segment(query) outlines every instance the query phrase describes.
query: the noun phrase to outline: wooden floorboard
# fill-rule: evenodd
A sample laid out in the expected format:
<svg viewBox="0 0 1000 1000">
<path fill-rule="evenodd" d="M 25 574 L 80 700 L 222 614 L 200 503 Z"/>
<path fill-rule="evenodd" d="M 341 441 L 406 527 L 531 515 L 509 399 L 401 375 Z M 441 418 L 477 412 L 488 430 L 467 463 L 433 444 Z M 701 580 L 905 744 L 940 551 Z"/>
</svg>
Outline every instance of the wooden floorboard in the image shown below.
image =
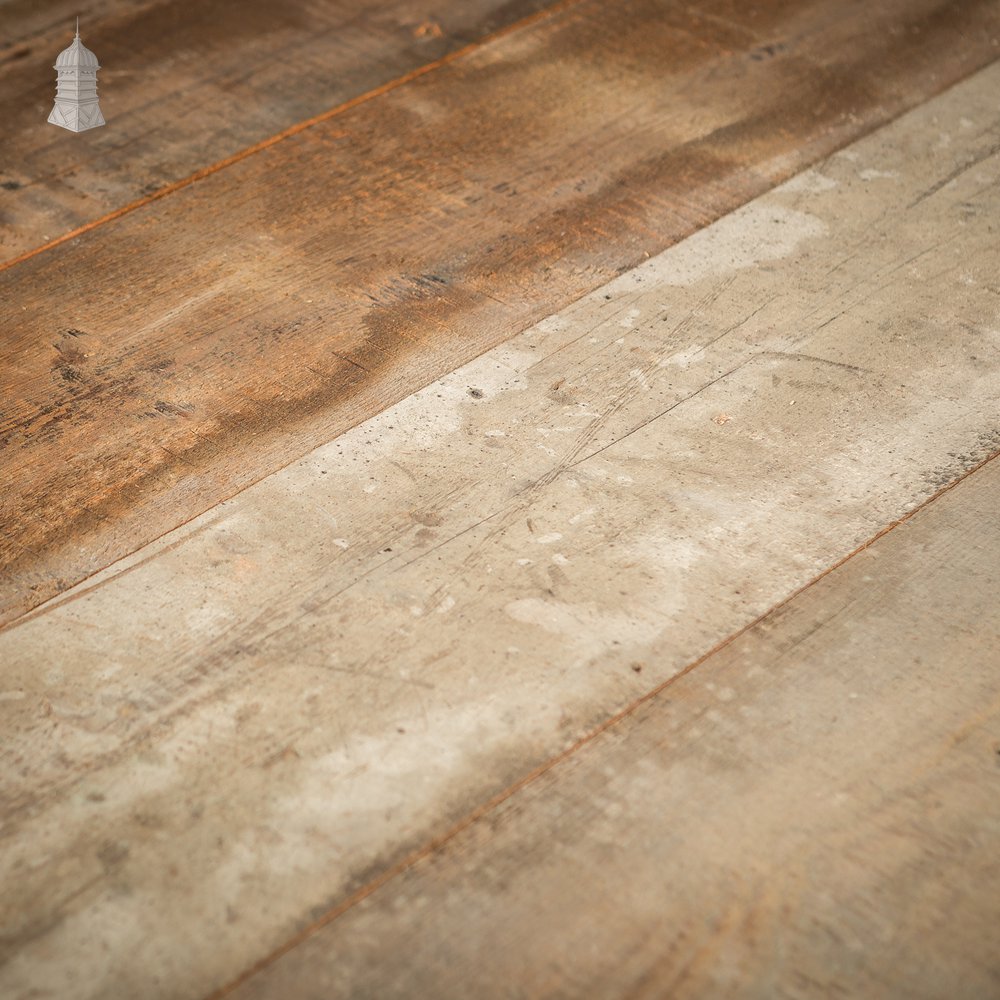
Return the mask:
<svg viewBox="0 0 1000 1000">
<path fill-rule="evenodd" d="M 388 0 L 284 0 L 242 0 L 237 5 L 188 0 L 91 3 L 85 11 L 67 1 L 0 4 L 0 92 L 6 112 L 0 163 L 0 264 L 179 181 L 289 127 L 390 82 L 547 6 L 543 0 Z M 102 62 L 97 85 L 107 127 L 77 134 L 46 124 L 54 95 L 54 58 L 71 41 L 76 15 L 82 13 L 81 38 Z"/>
<path fill-rule="evenodd" d="M 0 994 L 14 996 L 203 996 L 347 906 L 462 822 L 657 686 L 669 681 L 1000 448 L 1000 343 L 997 339 L 998 64 L 956 88 L 687 239 L 67 593 L 0 633 L 2 867 Z"/>
<path fill-rule="evenodd" d="M 657 998 L 888 998 L 973 1000 L 1000 995 L 1000 700 L 996 683 L 1000 658 L 1000 521 L 1000 461 L 993 461 L 945 495 L 481 819 L 444 847 L 234 991 L 233 1000 L 363 998 L 651 1000 Z"/>
<path fill-rule="evenodd" d="M 485 350 L 763 190 L 795 170 L 993 59 L 1000 12 L 992 2 L 760 3 L 749 13 L 739 4 L 671 5 L 645 0 L 600 4 L 584 0 L 172 194 L 0 273 L 0 324 L 5 330 L 0 428 L 6 488 L 0 502 L 0 573 L 5 581 L 0 622 L 24 612 Z"/>
</svg>

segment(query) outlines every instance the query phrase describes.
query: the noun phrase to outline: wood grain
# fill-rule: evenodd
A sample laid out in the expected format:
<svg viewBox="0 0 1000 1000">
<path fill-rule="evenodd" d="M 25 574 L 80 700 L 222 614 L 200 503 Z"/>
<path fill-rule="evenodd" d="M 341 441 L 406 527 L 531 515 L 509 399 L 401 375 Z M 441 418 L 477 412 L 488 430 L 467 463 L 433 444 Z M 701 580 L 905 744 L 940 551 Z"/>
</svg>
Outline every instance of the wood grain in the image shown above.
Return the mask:
<svg viewBox="0 0 1000 1000">
<path fill-rule="evenodd" d="M 231 998 L 505 998 L 813 998 L 844 997 L 981 998 L 1000 994 L 1000 872 L 995 851 L 1000 828 L 1000 706 L 996 682 L 1000 651 L 1000 524 L 996 517 L 1000 462 L 994 461 L 888 535 L 483 817 L 440 850 L 232 992 Z"/>
<path fill-rule="evenodd" d="M 164 995 L 201 997 L 343 908 L 612 716 L 685 669 L 1000 448 L 1000 355 L 995 220 L 1000 212 L 999 63 L 731 214 L 323 446 L 0 632 L 0 886 L 0 995 L 17 999 L 71 992 L 74 999 L 158 995 L 149 982 L 169 983 Z"/>
<path fill-rule="evenodd" d="M 680 6 L 646 0 L 582 4 L 474 52 L 163 199 L 0 273 L 1 322 L 7 333 L 2 379 L 4 491 L 0 521 L 4 601 L 0 621 L 12 618 L 500 341 L 757 193 L 799 167 L 994 57 L 991 39 L 1000 17 L 994 2 L 761 3 L 752 28 L 734 5 Z"/>
<path fill-rule="evenodd" d="M 10 259 L 155 192 L 276 133 L 385 84 L 541 9 L 544 0 L 470 0 L 431 3 L 426 0 L 292 0 L 280 3 L 246 0 L 237 4 L 191 0 L 172 2 L 104 0 L 83 11 L 82 38 L 101 60 L 100 99 L 109 126 L 77 136 L 44 124 L 54 96 L 54 59 L 71 38 L 78 7 L 66 0 L 45 4 L 0 4 L 0 96 L 6 111 L 0 166 L 0 262 Z"/>
</svg>

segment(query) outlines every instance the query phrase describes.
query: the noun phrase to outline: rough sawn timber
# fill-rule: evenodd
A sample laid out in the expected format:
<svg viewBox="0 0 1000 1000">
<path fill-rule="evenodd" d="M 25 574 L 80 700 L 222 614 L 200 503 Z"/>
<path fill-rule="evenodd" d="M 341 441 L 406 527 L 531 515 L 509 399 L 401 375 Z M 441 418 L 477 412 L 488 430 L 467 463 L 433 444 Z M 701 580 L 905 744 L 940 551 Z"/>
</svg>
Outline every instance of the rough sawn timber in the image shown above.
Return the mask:
<svg viewBox="0 0 1000 1000">
<path fill-rule="evenodd" d="M 6 333 L 0 388 L 4 486 L 0 512 L 1 621 L 11 619 L 330 438 L 763 190 L 789 173 L 994 57 L 1000 9 L 994 2 L 761 3 L 753 28 L 706 7 L 625 0 L 612 4 L 584 2 L 469 53 L 460 59 L 117 220 L 0 273 L 0 325 Z"/>
<path fill-rule="evenodd" d="M 100 59 L 99 95 L 108 125 L 79 137 L 45 125 L 54 94 L 55 55 L 69 44 L 79 6 L 69 0 L 0 4 L 0 94 L 4 110 L 3 144 L 0 148 L 0 264 L 141 199 L 146 198 L 295 124 L 398 80 L 547 6 L 546 0 L 323 0 L 242 0 L 239 4 L 193 0 L 102 0 L 89 4 L 81 22 L 82 40 Z"/>
<path fill-rule="evenodd" d="M 0 812 L 4 849 L 0 854 L 0 995 L 101 997 L 206 994 L 345 907 L 614 715 L 686 669 L 1000 448 L 1000 293 L 995 221 L 1000 211 L 998 63 L 465 365 L 0 631 Z"/>
<path fill-rule="evenodd" d="M 1000 995 L 1000 700 L 996 684 L 1000 654 L 1000 533 L 1000 461 L 993 461 L 893 531 L 471 826 L 455 840 L 228 995 L 233 999 L 463 1000 L 471 995 L 486 1000 L 718 1000 L 826 1000 L 831 997 L 979 1000 Z"/>
</svg>

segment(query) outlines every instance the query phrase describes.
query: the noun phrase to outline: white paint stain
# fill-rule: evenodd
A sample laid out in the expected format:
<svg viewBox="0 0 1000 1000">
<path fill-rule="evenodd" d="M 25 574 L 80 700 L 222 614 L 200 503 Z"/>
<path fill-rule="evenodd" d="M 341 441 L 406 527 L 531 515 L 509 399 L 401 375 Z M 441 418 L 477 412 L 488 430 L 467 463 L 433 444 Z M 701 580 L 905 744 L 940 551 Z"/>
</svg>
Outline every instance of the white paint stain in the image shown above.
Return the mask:
<svg viewBox="0 0 1000 1000">
<path fill-rule="evenodd" d="M 790 193 L 820 193 L 837 187 L 836 181 L 815 170 L 810 169 L 803 171 L 775 189 L 775 194 Z"/>
<path fill-rule="evenodd" d="M 896 171 L 885 171 L 873 168 L 869 168 L 860 171 L 858 175 L 861 180 L 866 182 L 877 179 L 897 179 L 900 174 Z"/>
<path fill-rule="evenodd" d="M 504 614 L 518 622 L 539 627 L 548 632 L 566 639 L 593 656 L 615 644 L 650 642 L 660 631 L 663 623 L 644 620 L 628 614 L 610 612 L 591 603 L 571 603 L 532 597 L 514 600 L 505 605 Z"/>
<path fill-rule="evenodd" d="M 569 321 L 567 317 L 562 314 L 553 314 L 543 319 L 537 323 L 535 329 L 543 333 L 555 333 L 560 332 L 568 326 Z"/>
<path fill-rule="evenodd" d="M 523 374 L 537 359 L 534 352 L 509 345 L 502 345 L 400 401 L 318 449 L 310 455 L 308 468 L 303 462 L 301 469 L 315 478 L 315 469 L 322 468 L 334 474 L 356 475 L 359 466 L 378 458 L 402 458 L 414 452 L 422 454 L 464 426 L 464 407 L 489 405 L 490 399 L 514 391 L 527 389 L 527 379 Z M 362 488 L 367 493 L 375 492 L 379 485 L 371 483 Z"/>
<path fill-rule="evenodd" d="M 710 277 L 717 277 L 762 263 L 788 257 L 806 240 L 822 236 L 827 230 L 826 224 L 815 216 L 775 204 L 769 199 L 751 203 L 733 212 L 611 283 L 607 288 L 618 294 L 657 282 L 672 286 L 688 286 Z"/>
<path fill-rule="evenodd" d="M 562 533 L 558 532 L 552 532 L 540 536 L 535 539 L 536 543 L 544 545 L 551 544 L 562 539 Z"/>
<path fill-rule="evenodd" d="M 626 316 L 619 319 L 618 326 L 624 329 L 634 329 L 636 319 L 641 315 L 641 310 L 637 308 L 630 308 Z M 624 341 L 618 341 L 619 344 Z"/>
<path fill-rule="evenodd" d="M 692 345 L 692 346 L 674 353 L 662 359 L 658 363 L 658 367 L 663 367 L 674 366 L 682 369 L 686 369 L 692 364 L 700 360 L 704 354 L 704 349 L 699 345 Z"/>
</svg>

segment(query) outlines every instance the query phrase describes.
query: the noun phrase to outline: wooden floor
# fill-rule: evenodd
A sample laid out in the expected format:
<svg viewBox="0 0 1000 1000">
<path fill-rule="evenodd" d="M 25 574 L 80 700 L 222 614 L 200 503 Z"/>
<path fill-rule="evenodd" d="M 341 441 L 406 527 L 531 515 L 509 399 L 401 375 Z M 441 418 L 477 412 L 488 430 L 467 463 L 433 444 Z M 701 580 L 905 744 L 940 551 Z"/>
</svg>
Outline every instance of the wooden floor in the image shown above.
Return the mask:
<svg viewBox="0 0 1000 1000">
<path fill-rule="evenodd" d="M 77 135 L 46 125 L 56 53 L 71 39 L 69 4 L 0 2 L 0 95 L 10 110 L 0 165 L 0 997 L 317 998 L 1000 997 L 1000 312 L 1000 8 L 994 2 L 639 0 L 215 3 L 97 0 L 81 21 L 82 40 L 98 54 L 105 128 Z"/>
<path fill-rule="evenodd" d="M 113 81 L 106 89 L 107 128 L 82 137 L 50 127 L 48 158 L 32 153 L 41 112 L 13 150 L 35 168 L 36 177 L 8 195 L 13 207 L 25 201 L 37 222 L 10 227 L 36 248 L 0 273 L 4 343 L 0 435 L 9 485 L 0 501 L 0 571 L 7 577 L 0 622 L 24 612 L 512 335 L 837 147 L 996 57 L 1000 11 L 995 2 L 942 3 L 925 0 L 744 4 L 665 5 L 657 0 L 574 0 L 462 49 L 416 78 L 408 60 L 403 78 L 336 106 L 303 131 L 291 121 L 282 139 L 219 169 L 209 163 L 184 181 L 191 159 L 172 172 L 164 197 L 121 205 L 108 218 L 100 205 L 64 205 L 62 163 L 72 168 L 82 144 L 102 178 L 105 147 L 131 141 L 117 131 Z M 155 16 L 145 27 L 166 59 L 162 86 L 177 87 L 177 57 L 159 35 Z M 210 74 L 214 55 L 181 36 L 176 45 Z M 45 79 L 35 48 L 14 65 Z M 317 69 L 288 53 L 310 83 Z M 181 101 L 198 107 L 202 97 L 182 86 Z M 100 50 L 102 22 L 95 20 L 89 41 Z M 387 12 L 376 6 L 371 30 L 377 33 Z M 210 105 L 228 76 L 202 96 Z M 58 243 L 80 221 L 85 232 Z M 108 30 L 128 30 L 110 13 Z M 308 20 L 298 30 L 314 40 Z"/>
</svg>

